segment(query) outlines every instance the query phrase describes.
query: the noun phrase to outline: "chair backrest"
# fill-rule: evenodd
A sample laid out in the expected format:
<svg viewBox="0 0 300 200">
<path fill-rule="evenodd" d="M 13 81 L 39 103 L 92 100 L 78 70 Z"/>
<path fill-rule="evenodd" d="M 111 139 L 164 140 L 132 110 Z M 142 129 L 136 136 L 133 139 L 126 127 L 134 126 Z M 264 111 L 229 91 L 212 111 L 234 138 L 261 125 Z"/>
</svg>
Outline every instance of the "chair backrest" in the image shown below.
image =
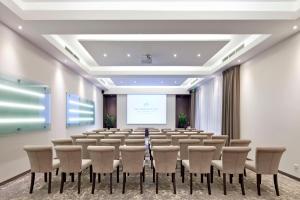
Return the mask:
<svg viewBox="0 0 300 200">
<path fill-rule="evenodd" d="M 145 140 L 143 139 L 125 139 L 125 145 L 128 146 L 145 146 Z"/>
<path fill-rule="evenodd" d="M 177 156 L 179 150 L 179 146 L 155 146 L 152 148 L 153 154 L 153 158 L 155 162 L 155 169 L 157 173 L 175 173 L 176 170 Z"/>
<path fill-rule="evenodd" d="M 172 145 L 177 145 L 175 146 L 179 145 L 179 144 L 178 140 L 181 139 L 188 139 L 188 135 L 171 135 Z"/>
<path fill-rule="evenodd" d="M 105 138 L 105 135 L 101 134 L 96 134 L 98 135 L 88 135 L 87 138 L 90 139 L 96 139 L 97 141 L 97 145 L 100 145 L 100 140 Z"/>
<path fill-rule="evenodd" d="M 212 138 L 213 140 L 218 139 L 218 140 L 223 139 L 225 142 L 225 146 L 227 144 L 228 140 L 228 135 L 213 135 Z"/>
<path fill-rule="evenodd" d="M 190 168 L 190 173 L 210 173 L 210 168 L 213 157 L 216 150 L 216 147 L 214 146 L 189 146 L 188 149 L 188 157 Z"/>
<path fill-rule="evenodd" d="M 170 146 L 172 143 L 173 142 L 169 139 L 152 139 L 151 141 L 151 145 L 152 147 L 157 146 Z"/>
<path fill-rule="evenodd" d="M 214 134 L 215 133 L 202 132 L 201 131 L 200 135 L 206 135 L 207 137 L 207 139 L 212 139 L 212 137 Z"/>
<path fill-rule="evenodd" d="M 127 131 L 116 131 L 115 134 L 118 135 L 124 135 L 126 140 L 126 138 L 127 138 L 130 133 Z"/>
<path fill-rule="evenodd" d="M 114 146 L 89 146 L 88 149 L 92 162 L 93 170 L 94 173 L 112 173 L 113 171 L 114 154 L 115 148 Z"/>
<path fill-rule="evenodd" d="M 221 139 L 222 140 L 213 139 L 215 140 L 204 140 L 203 143 L 205 146 L 214 146 L 216 147 L 216 151 L 214 153 L 213 160 L 220 160 L 222 152 L 222 149 L 225 145 L 225 141 Z"/>
<path fill-rule="evenodd" d="M 119 148 L 121 144 L 121 140 L 119 139 L 101 139 L 100 144 L 101 142 L 101 146 L 114 146 L 115 148 L 114 154 L 114 158 L 115 160 L 119 160 Z"/>
<path fill-rule="evenodd" d="M 240 147 L 248 147 L 250 145 L 251 141 L 251 140 L 234 139 L 231 139 L 230 142 L 230 146 L 231 146 L 235 147 L 233 146 Z"/>
<path fill-rule="evenodd" d="M 76 145 L 78 145 L 82 146 L 82 159 L 90 159 L 88 150 L 87 149 L 88 146 L 96 146 L 97 144 L 97 139 L 76 139 Z"/>
<path fill-rule="evenodd" d="M 179 139 L 180 153 L 180 160 L 187 160 L 188 158 L 188 147 L 191 146 L 197 146 L 201 145 L 200 142 L 200 140 L 196 139 Z"/>
<path fill-rule="evenodd" d="M 114 132 L 119 131 L 119 129 L 117 128 L 110 128 L 109 131 Z"/>
<path fill-rule="evenodd" d="M 53 155 L 52 151 L 52 147 L 47 145 L 44 146 L 40 145 L 26 145 L 28 146 L 24 146 L 24 150 L 26 151 L 30 162 L 31 170 L 33 172 L 50 172 L 53 170 L 52 167 L 52 155 Z"/>
<path fill-rule="evenodd" d="M 150 142 L 154 139 L 167 139 L 167 136 L 165 135 L 151 135 L 149 136 Z"/>
<path fill-rule="evenodd" d="M 76 139 L 82 139 L 87 138 L 87 135 L 72 135 L 70 136 L 74 145 L 76 144 Z"/>
<path fill-rule="evenodd" d="M 142 146 L 120 146 L 120 150 L 122 159 L 122 165 L 123 167 L 122 171 L 128 173 L 140 173 L 143 171 L 145 150 L 145 148 L 142 144 Z"/>
<path fill-rule="evenodd" d="M 117 134 L 112 134 L 107 137 L 110 139 L 120 139 L 121 141 L 121 145 L 124 145 L 126 135 L 125 137 L 125 135 Z"/>
<path fill-rule="evenodd" d="M 73 143 L 72 139 L 64 138 L 60 138 L 62 139 L 52 139 L 51 142 L 52 142 L 54 146 L 61 145 L 73 145 Z"/>
<path fill-rule="evenodd" d="M 234 174 L 243 174 L 248 153 L 252 149 L 248 147 L 223 147 L 222 156 L 223 173 Z"/>
<path fill-rule="evenodd" d="M 255 161 L 257 173 L 262 174 L 277 174 L 278 172 L 279 164 L 282 156 L 286 149 L 285 147 L 260 147 L 256 148 L 256 157 Z"/>
<path fill-rule="evenodd" d="M 130 139 L 143 139 L 146 137 L 143 135 L 138 135 L 130 134 L 130 136 L 129 134 L 127 138 Z"/>
<path fill-rule="evenodd" d="M 203 135 L 197 134 L 199 135 L 192 135 L 191 134 L 190 139 L 196 139 L 200 140 L 200 145 L 203 145 L 203 141 L 207 139 L 208 139 L 207 135 Z"/>
<path fill-rule="evenodd" d="M 63 145 L 65 146 L 56 146 L 55 148 L 57 156 L 60 161 L 60 168 L 62 172 L 71 173 L 81 172 L 82 156 L 81 154 L 82 146 L 78 145 L 71 145 L 73 146 L 67 145 Z"/>
</svg>

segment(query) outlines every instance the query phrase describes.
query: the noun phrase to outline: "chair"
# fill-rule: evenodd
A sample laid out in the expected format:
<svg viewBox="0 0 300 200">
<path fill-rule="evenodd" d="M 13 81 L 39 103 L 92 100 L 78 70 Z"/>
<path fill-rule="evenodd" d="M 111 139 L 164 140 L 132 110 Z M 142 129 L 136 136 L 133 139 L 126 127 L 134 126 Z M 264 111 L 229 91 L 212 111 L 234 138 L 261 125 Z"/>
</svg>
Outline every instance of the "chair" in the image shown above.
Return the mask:
<svg viewBox="0 0 300 200">
<path fill-rule="evenodd" d="M 100 140 L 101 146 L 113 146 L 115 147 L 114 156 L 114 160 L 120 160 L 119 146 L 121 145 L 121 140 L 119 139 L 102 139 Z"/>
<path fill-rule="evenodd" d="M 151 142 L 152 139 L 166 139 L 167 136 L 165 134 L 161 134 L 157 135 L 153 134 L 155 135 L 150 135 L 149 137 Z"/>
<path fill-rule="evenodd" d="M 179 144 L 178 140 L 181 139 L 188 139 L 188 135 L 173 135 L 171 136 L 172 144 L 172 145 L 176 146 L 180 145 Z"/>
<path fill-rule="evenodd" d="M 137 135 L 131 134 L 129 135 L 128 135 L 127 139 L 145 139 L 145 136 L 143 135 Z"/>
<path fill-rule="evenodd" d="M 96 139 L 97 141 L 97 143 L 95 144 L 100 145 L 100 140 L 105 138 L 105 135 L 103 134 L 98 134 L 96 135 L 89 135 L 88 134 L 87 139 Z"/>
<path fill-rule="evenodd" d="M 191 146 L 199 146 L 200 144 L 200 140 L 194 139 L 179 139 L 179 142 L 180 150 L 178 154 L 178 160 L 180 160 L 181 170 L 182 181 L 184 184 L 184 167 L 182 163 L 183 160 L 188 160 L 188 147 Z"/>
<path fill-rule="evenodd" d="M 228 142 L 228 135 L 213 135 L 212 138 L 213 140 L 218 139 L 216 140 L 223 139 L 225 142 L 225 146 Z"/>
<path fill-rule="evenodd" d="M 92 162 L 93 170 L 92 192 L 90 193 L 94 194 L 96 179 L 96 174 L 98 174 L 98 182 L 102 181 L 101 180 L 101 175 L 102 173 L 107 174 L 105 173 L 110 174 L 110 194 L 112 194 L 112 175 L 113 171 L 117 169 L 117 182 L 119 182 L 119 165 L 120 161 L 118 160 L 114 160 L 114 155 L 115 147 L 111 146 L 89 146 L 88 149 Z"/>
<path fill-rule="evenodd" d="M 88 137 L 85 135 L 72 135 L 70 136 L 72 140 L 74 145 L 76 144 L 76 139 L 84 139 Z"/>
<path fill-rule="evenodd" d="M 154 161 L 153 162 L 153 182 L 156 182 L 156 194 L 158 194 L 158 181 L 159 183 L 158 176 L 161 172 L 162 173 L 172 174 L 172 178 L 174 194 L 176 194 L 176 182 L 175 175 L 176 169 L 177 155 L 179 150 L 179 146 L 153 146 L 152 148 Z M 155 177 L 156 174 L 156 179 Z"/>
<path fill-rule="evenodd" d="M 194 193 L 193 192 L 193 184 L 192 180 L 193 174 L 200 173 L 201 175 L 201 182 L 203 182 L 203 174 L 205 174 L 207 178 L 207 180 L 208 194 L 211 195 L 210 180 L 210 168 L 215 150 L 216 150 L 216 147 L 212 146 L 189 146 L 188 149 L 188 159 L 183 160 L 182 163 L 185 168 L 189 171 L 190 175 L 190 194 Z M 184 177 L 184 173 L 183 171 L 183 175 Z"/>
<path fill-rule="evenodd" d="M 256 147 L 256 152 L 255 161 L 246 161 L 246 168 L 256 173 L 257 183 L 257 192 L 259 196 L 261 195 L 260 188 L 261 182 L 261 178 L 263 174 L 266 175 L 273 175 L 273 179 L 277 196 L 279 196 L 278 179 L 277 177 L 279 165 L 281 158 L 283 154 L 286 150 L 286 148 L 282 147 L 258 147 L 257 149 Z"/>
<path fill-rule="evenodd" d="M 153 160 L 152 151 L 152 147 L 157 146 L 170 146 L 172 143 L 173 142 L 169 139 L 154 139 L 150 140 L 151 144 L 149 144 L 149 151 L 151 164 L 151 168 L 153 168 Z"/>
<path fill-rule="evenodd" d="M 125 193 L 126 175 L 128 173 L 139 173 L 140 175 L 140 192 L 142 195 L 143 191 L 143 183 L 145 179 L 144 157 L 145 153 L 145 146 L 143 145 L 141 146 L 121 146 L 120 149 L 122 159 L 123 173 L 123 187 L 122 191 L 123 195 Z"/>
<path fill-rule="evenodd" d="M 220 160 L 221 158 L 222 153 L 222 149 L 225 145 L 225 141 L 222 139 L 215 139 L 213 140 L 204 140 L 203 142 L 205 147 L 206 146 L 214 146 L 216 147 L 216 151 L 214 153 L 213 160 Z M 211 169 L 211 183 L 213 183 L 213 178 L 214 168 L 212 164 Z M 220 171 L 218 171 L 219 177 L 220 175 Z"/>
<path fill-rule="evenodd" d="M 90 167 L 91 170 L 91 165 L 92 163 L 90 159 L 82 159 L 82 155 L 81 150 L 82 152 L 82 146 L 78 145 L 75 145 L 71 146 L 57 146 L 55 147 L 56 153 L 60 161 L 61 177 L 60 193 L 63 193 L 64 182 L 66 181 L 66 175 L 67 173 L 71 173 L 72 181 L 73 183 L 75 173 L 79 174 L 78 175 L 78 194 L 80 194 L 81 181 L 81 177 L 82 171 L 89 167 Z M 91 178 L 92 172 L 90 169 L 90 181 L 91 183 Z"/>
<path fill-rule="evenodd" d="M 200 140 L 200 145 L 203 145 L 203 141 L 207 139 L 208 139 L 207 135 L 203 135 L 197 134 L 199 135 L 192 135 L 191 134 L 190 139 L 196 139 Z"/>
<path fill-rule="evenodd" d="M 245 140 L 237 139 L 234 139 L 230 140 L 230 146 L 235 147 L 233 146 L 240 147 L 248 147 L 250 145 L 251 141 L 252 140 Z"/>
<path fill-rule="evenodd" d="M 113 135 L 109 135 L 108 138 L 109 139 L 120 139 L 121 141 L 121 145 L 124 145 L 124 143 L 126 136 L 125 135 L 117 134 L 111 134 Z"/>
<path fill-rule="evenodd" d="M 33 191 L 35 176 L 36 173 L 44 173 L 44 181 L 47 182 L 47 178 L 49 175 L 48 186 L 48 193 L 51 193 L 51 187 L 52 171 L 55 169 L 59 168 L 61 162 L 57 159 L 53 159 L 52 156 L 53 156 L 52 147 L 50 146 L 30 145 L 26 145 L 28 146 L 24 146 L 24 149 L 27 153 L 29 159 L 31 170 L 31 180 L 30 189 L 29 193 L 31 194 Z"/>
<path fill-rule="evenodd" d="M 114 132 L 119 131 L 121 129 L 115 128 L 110 128 L 109 131 Z"/>
<path fill-rule="evenodd" d="M 145 146 L 145 140 L 143 139 L 125 139 L 125 145 L 128 146 Z"/>
<path fill-rule="evenodd" d="M 214 134 L 214 133 L 200 132 L 199 135 L 206 135 L 207 137 L 207 139 L 212 139 L 212 137 Z"/>
<path fill-rule="evenodd" d="M 97 144 L 97 139 L 76 139 L 76 140 L 75 144 L 78 145 L 82 146 L 82 159 L 90 159 L 89 153 L 87 149 L 88 146 L 96 146 Z"/>
<path fill-rule="evenodd" d="M 73 143 L 72 139 L 64 138 L 60 139 L 52 139 L 51 142 L 52 142 L 54 146 L 61 145 L 73 145 Z"/>
<path fill-rule="evenodd" d="M 245 161 L 246 163 L 247 156 L 251 148 L 247 147 L 223 147 L 222 158 L 222 160 L 213 160 L 211 164 L 223 173 L 223 185 L 224 195 L 228 194 L 227 193 L 226 188 L 226 174 L 230 174 L 230 183 L 232 183 L 232 178 L 234 174 L 238 174 L 239 176 L 239 182 L 241 186 L 242 194 L 243 195 L 245 195 L 244 184 L 244 178 L 243 180 L 244 175 Z"/>
</svg>

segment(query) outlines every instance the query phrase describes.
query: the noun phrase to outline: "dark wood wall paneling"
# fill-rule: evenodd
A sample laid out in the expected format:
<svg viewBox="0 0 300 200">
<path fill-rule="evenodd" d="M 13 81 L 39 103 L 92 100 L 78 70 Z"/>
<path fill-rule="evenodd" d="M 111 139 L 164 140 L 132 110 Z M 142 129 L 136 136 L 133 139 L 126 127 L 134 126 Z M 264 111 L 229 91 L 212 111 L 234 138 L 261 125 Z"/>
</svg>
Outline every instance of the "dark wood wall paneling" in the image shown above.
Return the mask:
<svg viewBox="0 0 300 200">
<path fill-rule="evenodd" d="M 104 116 L 106 116 L 106 114 L 115 115 L 113 116 L 117 117 L 117 95 L 103 95 L 103 127 L 106 128 L 105 125 L 104 120 Z M 115 125 L 116 126 L 117 122 Z"/>
<path fill-rule="evenodd" d="M 190 123 L 191 107 L 191 95 L 176 95 L 176 126 L 178 129 L 178 116 L 180 112 L 182 112 L 186 114 L 188 121 L 188 126 Z"/>
</svg>

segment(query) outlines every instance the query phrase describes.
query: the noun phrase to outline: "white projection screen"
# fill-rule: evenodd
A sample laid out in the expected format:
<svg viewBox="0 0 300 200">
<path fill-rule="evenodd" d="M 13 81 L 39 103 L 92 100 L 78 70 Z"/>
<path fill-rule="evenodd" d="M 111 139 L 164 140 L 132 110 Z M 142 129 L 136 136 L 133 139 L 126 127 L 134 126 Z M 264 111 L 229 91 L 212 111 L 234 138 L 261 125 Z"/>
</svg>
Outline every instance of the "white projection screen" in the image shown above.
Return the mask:
<svg viewBox="0 0 300 200">
<path fill-rule="evenodd" d="M 167 99 L 166 95 L 127 95 L 127 124 L 166 124 L 166 104 Z"/>
</svg>

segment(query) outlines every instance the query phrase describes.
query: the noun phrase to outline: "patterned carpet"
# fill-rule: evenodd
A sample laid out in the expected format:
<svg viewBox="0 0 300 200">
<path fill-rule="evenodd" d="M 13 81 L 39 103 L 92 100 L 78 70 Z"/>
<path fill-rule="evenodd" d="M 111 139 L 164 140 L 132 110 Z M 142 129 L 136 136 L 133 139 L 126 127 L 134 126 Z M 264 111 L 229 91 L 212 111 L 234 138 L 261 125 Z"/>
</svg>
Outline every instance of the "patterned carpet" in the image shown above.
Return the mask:
<svg viewBox="0 0 300 200">
<path fill-rule="evenodd" d="M 89 181 L 89 173 L 87 169 L 82 177 L 81 194 L 77 195 L 77 187 L 76 176 L 74 184 L 70 180 L 70 176 L 67 177 L 67 181 L 65 185 L 63 194 L 59 194 L 60 176 L 54 175 L 52 185 L 52 192 L 49 196 L 47 192 L 47 183 L 44 183 L 43 174 L 37 174 L 33 194 L 29 194 L 30 174 L 28 174 L 6 185 L 0 187 L 0 200 L 27 199 L 34 199 L 38 200 L 53 199 L 125 199 L 130 200 L 137 199 L 141 199 L 145 200 L 150 199 L 164 200 L 171 199 L 213 199 L 231 199 L 229 200 L 238 199 L 236 200 L 245 199 L 262 199 L 267 200 L 276 199 L 293 200 L 300 199 L 300 183 L 283 175 L 279 175 L 279 185 L 281 197 L 276 197 L 274 188 L 272 176 L 263 176 L 262 181 L 261 190 L 262 196 L 258 198 L 256 191 L 256 178 L 254 173 L 247 171 L 247 176 L 245 180 L 245 186 L 246 196 L 242 196 L 240 186 L 236 177 L 234 177 L 233 184 L 227 183 L 227 196 L 223 196 L 223 191 L 222 178 L 217 176 L 215 172 L 214 181 L 212 185 L 212 194 L 210 197 L 207 192 L 206 180 L 205 178 L 203 184 L 200 183 L 200 176 L 194 177 L 193 180 L 193 187 L 194 191 L 192 195 L 189 194 L 189 177 L 187 173 L 185 183 L 181 182 L 179 167 L 176 176 L 177 195 L 173 194 L 173 189 L 171 181 L 171 176 L 161 175 L 159 181 L 159 193 L 155 195 L 155 185 L 152 181 L 152 173 L 148 161 L 146 168 L 146 179 L 144 185 L 144 193 L 140 195 L 139 184 L 139 176 L 131 174 L 127 179 L 126 186 L 126 193 L 122 195 L 122 176 L 120 176 L 120 183 L 116 183 L 116 173 L 114 173 L 113 182 L 113 195 L 109 194 L 109 176 L 102 176 L 102 180 L 100 184 L 96 183 L 95 195 L 91 194 L 91 184 Z"/>
</svg>

